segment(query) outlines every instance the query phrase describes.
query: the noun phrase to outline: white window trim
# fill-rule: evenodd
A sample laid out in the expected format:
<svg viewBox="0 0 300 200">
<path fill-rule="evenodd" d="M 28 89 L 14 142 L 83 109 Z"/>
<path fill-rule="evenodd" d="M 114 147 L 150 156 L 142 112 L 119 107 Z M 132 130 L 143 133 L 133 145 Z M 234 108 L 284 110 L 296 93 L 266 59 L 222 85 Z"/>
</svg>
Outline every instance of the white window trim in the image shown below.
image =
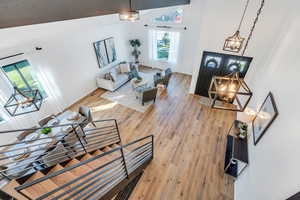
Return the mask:
<svg viewBox="0 0 300 200">
<path fill-rule="evenodd" d="M 37 68 L 33 65 L 31 61 L 25 54 L 21 54 L 13 57 L 2 60 L 0 60 L 0 76 L 2 76 L 11 89 L 12 91 L 13 89 L 12 85 L 8 77 L 6 77 L 4 70 L 3 71 L 2 66 L 4 66 L 11 65 L 11 64 L 20 62 L 26 60 L 31 66 L 37 75 L 38 80 L 41 84 L 47 95 L 47 97 L 43 99 L 43 102 L 50 97 L 47 90 L 44 85 L 39 76 L 39 72 Z"/>
<path fill-rule="evenodd" d="M 150 48 L 149 54 L 150 60 L 152 60 L 164 63 L 173 64 L 177 64 L 178 60 L 178 54 L 180 42 L 180 32 L 178 31 L 163 30 L 157 29 L 152 29 L 150 30 L 149 31 L 149 44 Z M 168 32 L 171 34 L 170 49 L 169 54 L 169 58 L 167 59 L 158 59 L 157 56 L 157 36 L 156 32 L 159 31 Z"/>
</svg>

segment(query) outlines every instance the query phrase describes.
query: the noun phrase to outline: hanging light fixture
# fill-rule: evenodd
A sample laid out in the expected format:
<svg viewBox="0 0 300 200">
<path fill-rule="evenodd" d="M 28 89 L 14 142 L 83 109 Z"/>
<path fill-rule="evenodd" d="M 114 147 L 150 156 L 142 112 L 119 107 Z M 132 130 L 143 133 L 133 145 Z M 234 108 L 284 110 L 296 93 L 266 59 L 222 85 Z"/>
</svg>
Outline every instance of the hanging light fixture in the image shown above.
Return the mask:
<svg viewBox="0 0 300 200">
<path fill-rule="evenodd" d="M 209 92 L 208 92 L 211 103 L 210 107 L 213 108 L 217 109 L 234 111 L 243 112 L 247 106 L 252 96 L 252 92 L 243 79 L 239 76 L 239 72 L 234 72 L 226 76 L 214 76 L 210 85 Z"/>
<path fill-rule="evenodd" d="M 132 6 L 132 0 L 129 0 L 130 10 L 128 11 L 126 11 L 119 13 L 119 19 L 122 21 L 127 21 L 134 22 L 139 20 L 140 18 L 140 16 L 139 11 L 133 9 Z"/>
<path fill-rule="evenodd" d="M 240 68 L 240 64 L 238 60 L 239 67 L 232 73 L 226 76 L 214 76 L 212 79 L 209 90 L 208 92 L 211 104 L 210 105 L 211 108 L 218 109 L 236 111 L 243 112 L 246 108 L 249 102 L 252 97 L 252 93 L 250 89 L 243 79 L 239 76 Z M 248 46 L 250 40 L 251 40 L 252 36 L 260 15 L 264 6 L 265 0 L 262 0 L 255 19 L 251 28 L 244 48 L 241 55 L 244 56 Z M 248 0 L 239 27 L 240 28 L 242 22 L 245 14 L 245 12 L 248 6 L 249 0 Z M 239 36 L 239 31 L 235 37 Z M 243 46 L 240 46 L 239 48 L 239 49 Z M 225 48 L 226 41 L 224 46 Z"/>
<path fill-rule="evenodd" d="M 39 110 L 42 104 L 43 98 L 39 90 L 30 90 L 22 91 L 20 90 L 16 87 L 14 87 L 14 91 L 10 98 L 8 100 L 4 107 L 8 113 L 12 116 L 16 116 L 29 113 L 34 112 Z"/>
<path fill-rule="evenodd" d="M 240 34 L 240 29 L 245 16 L 245 14 L 249 4 L 249 0 L 247 0 L 247 2 L 241 19 L 237 30 L 234 34 L 233 36 L 228 37 L 225 41 L 223 48 L 224 51 L 228 51 L 238 53 L 241 49 L 243 45 L 245 38 L 241 37 Z"/>
</svg>

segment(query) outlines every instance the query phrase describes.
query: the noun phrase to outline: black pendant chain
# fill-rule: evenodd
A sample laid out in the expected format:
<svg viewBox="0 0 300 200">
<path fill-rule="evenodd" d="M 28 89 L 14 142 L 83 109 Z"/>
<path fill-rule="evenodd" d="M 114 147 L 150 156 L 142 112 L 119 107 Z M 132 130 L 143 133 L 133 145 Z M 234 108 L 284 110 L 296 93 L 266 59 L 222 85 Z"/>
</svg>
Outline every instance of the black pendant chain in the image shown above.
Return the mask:
<svg viewBox="0 0 300 200">
<path fill-rule="evenodd" d="M 265 0 L 262 0 L 261 3 L 259 10 L 258 9 L 257 14 L 252 27 L 251 28 L 250 32 L 245 45 L 242 53 L 242 55 L 243 57 L 248 46 L 250 40 L 253 34 L 253 32 L 255 28 L 258 21 L 258 19 L 261 13 L 265 3 Z"/>
</svg>

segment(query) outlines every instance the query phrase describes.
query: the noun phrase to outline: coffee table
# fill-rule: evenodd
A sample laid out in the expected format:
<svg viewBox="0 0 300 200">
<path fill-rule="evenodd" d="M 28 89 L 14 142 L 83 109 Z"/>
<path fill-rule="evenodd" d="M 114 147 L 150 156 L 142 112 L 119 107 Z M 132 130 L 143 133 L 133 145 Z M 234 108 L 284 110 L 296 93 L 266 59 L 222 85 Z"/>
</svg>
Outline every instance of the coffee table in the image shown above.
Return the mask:
<svg viewBox="0 0 300 200">
<path fill-rule="evenodd" d="M 143 80 L 137 81 L 137 78 L 133 78 L 131 81 L 131 83 L 133 90 L 137 90 L 135 89 L 143 87 L 141 88 L 146 87 L 147 87 L 148 83 L 148 81 L 143 78 L 141 79 Z"/>
</svg>

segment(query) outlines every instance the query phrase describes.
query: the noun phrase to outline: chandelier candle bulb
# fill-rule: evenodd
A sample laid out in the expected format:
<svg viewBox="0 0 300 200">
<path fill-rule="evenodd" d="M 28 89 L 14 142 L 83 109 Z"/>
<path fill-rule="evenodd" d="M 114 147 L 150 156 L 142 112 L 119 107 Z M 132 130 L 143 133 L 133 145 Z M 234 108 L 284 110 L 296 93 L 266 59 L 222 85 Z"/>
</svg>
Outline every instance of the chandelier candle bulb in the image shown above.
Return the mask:
<svg viewBox="0 0 300 200">
<path fill-rule="evenodd" d="M 252 96 L 252 93 L 250 89 L 242 78 L 241 79 L 238 72 L 234 72 L 226 76 L 214 76 L 213 78 L 208 92 L 211 104 L 210 107 L 216 109 L 243 112 L 246 108 Z M 224 105 L 220 106 L 216 105 L 216 101 L 221 101 Z M 241 100 L 245 100 L 244 104 L 243 102 L 242 104 Z M 238 105 L 234 105 L 235 102 Z M 243 96 L 243 98 L 239 98 Z"/>
</svg>

